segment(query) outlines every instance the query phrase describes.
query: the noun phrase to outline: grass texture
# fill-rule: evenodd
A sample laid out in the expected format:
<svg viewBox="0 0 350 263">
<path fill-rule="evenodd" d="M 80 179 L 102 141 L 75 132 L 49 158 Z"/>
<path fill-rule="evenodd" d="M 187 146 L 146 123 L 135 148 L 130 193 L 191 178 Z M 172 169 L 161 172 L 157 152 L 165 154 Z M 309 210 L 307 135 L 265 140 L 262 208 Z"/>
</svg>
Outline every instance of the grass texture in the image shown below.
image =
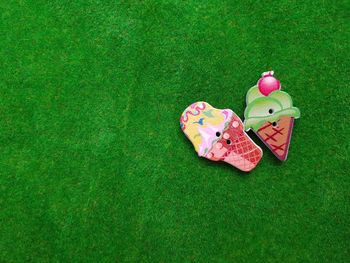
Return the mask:
<svg viewBox="0 0 350 263">
<path fill-rule="evenodd" d="M 349 114 L 350 94 L 349 1 L 249 1 L 181 1 L 177 0 L 113 1 L 86 0 L 82 1 L 0 0 L 0 190 L 0 262 L 344 262 L 350 261 L 350 165 Z M 263 159 L 257 168 L 247 175 L 224 163 L 215 163 L 198 157 L 179 127 L 179 115 L 192 102 L 203 100 L 218 108 L 230 108 L 243 118 L 246 91 L 257 82 L 261 73 L 272 68 L 282 83 L 282 89 L 290 94 L 303 115 L 295 123 L 288 161 L 280 163 L 253 134 L 249 133 L 264 151 Z"/>
</svg>

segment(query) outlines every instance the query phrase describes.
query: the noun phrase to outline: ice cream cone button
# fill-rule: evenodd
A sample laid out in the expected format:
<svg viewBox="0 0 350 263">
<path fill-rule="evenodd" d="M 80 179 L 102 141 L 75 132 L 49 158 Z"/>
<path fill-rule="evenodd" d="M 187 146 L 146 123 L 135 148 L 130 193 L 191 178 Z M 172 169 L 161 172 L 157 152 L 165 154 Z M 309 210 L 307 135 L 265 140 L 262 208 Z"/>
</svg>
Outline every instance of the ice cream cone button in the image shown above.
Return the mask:
<svg viewBox="0 0 350 263">
<path fill-rule="evenodd" d="M 238 116 L 230 109 L 217 109 L 205 102 L 196 102 L 186 108 L 180 118 L 180 126 L 185 134 L 192 143 L 199 156 L 215 161 L 224 161 L 241 170 L 247 172 L 255 168 L 262 156 L 262 151 L 249 137 L 244 131 L 244 127 L 242 122 Z"/>
<path fill-rule="evenodd" d="M 258 82 L 257 86 L 252 87 L 247 93 L 246 98 L 246 102 L 247 106 L 244 113 L 245 119 L 245 129 L 247 130 L 252 129 L 277 158 L 283 161 L 287 159 L 294 122 L 294 119 L 300 118 L 300 113 L 299 109 L 293 106 L 292 99 L 287 92 L 280 91 L 280 82 L 272 76 L 274 72 L 266 72 Z"/>
</svg>

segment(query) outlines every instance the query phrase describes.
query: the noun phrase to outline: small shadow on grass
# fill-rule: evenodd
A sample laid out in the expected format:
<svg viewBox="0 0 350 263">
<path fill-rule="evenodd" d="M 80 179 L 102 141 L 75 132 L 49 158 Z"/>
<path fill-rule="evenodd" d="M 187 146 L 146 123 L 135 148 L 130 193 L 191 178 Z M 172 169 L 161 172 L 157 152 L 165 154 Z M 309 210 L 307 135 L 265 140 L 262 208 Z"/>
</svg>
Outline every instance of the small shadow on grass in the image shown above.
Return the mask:
<svg viewBox="0 0 350 263">
<path fill-rule="evenodd" d="M 248 172 L 244 172 L 233 166 L 223 161 L 212 161 L 208 159 L 204 158 L 200 158 L 203 163 L 205 163 L 205 166 L 210 167 L 215 167 L 215 169 L 219 169 L 222 170 L 222 176 L 227 177 L 227 176 L 231 176 L 233 175 L 229 173 L 235 173 L 233 174 L 240 176 L 241 178 L 245 178 L 250 176 L 248 175 L 253 171 Z"/>
</svg>

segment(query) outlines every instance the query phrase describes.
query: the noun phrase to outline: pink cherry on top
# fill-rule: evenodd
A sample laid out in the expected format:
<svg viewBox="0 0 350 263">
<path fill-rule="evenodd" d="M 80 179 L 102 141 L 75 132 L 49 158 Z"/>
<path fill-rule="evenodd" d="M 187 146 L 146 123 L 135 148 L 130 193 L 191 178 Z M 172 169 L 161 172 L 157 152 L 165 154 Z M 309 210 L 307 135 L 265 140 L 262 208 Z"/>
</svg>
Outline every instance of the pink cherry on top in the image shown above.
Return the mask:
<svg viewBox="0 0 350 263">
<path fill-rule="evenodd" d="M 279 79 L 278 81 L 273 75 L 274 73 L 273 71 L 269 71 L 263 73 L 257 84 L 258 87 L 260 92 L 265 96 L 268 96 L 272 91 L 279 90 L 280 90 L 281 87 Z"/>
</svg>

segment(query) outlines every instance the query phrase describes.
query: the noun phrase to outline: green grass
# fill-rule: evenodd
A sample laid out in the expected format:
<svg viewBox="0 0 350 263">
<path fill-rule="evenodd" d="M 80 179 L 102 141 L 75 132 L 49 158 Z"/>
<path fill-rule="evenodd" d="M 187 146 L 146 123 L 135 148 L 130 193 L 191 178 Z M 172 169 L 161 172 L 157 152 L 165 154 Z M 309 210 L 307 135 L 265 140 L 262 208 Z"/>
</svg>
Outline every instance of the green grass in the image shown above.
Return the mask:
<svg viewBox="0 0 350 263">
<path fill-rule="evenodd" d="M 0 261 L 5 262 L 306 262 L 349 262 L 350 254 L 350 171 L 349 115 L 350 93 L 349 1 L 175 1 L 104 1 L 92 0 L 84 1 L 0 0 Z M 218 108 L 230 108 L 243 118 L 246 91 L 258 80 L 261 72 L 272 69 L 303 115 L 296 121 L 288 161 L 281 163 L 250 133 L 264 151 L 263 159 L 257 168 L 247 175 L 228 165 L 199 158 L 179 127 L 179 115 L 192 102 L 204 100 Z"/>
</svg>

